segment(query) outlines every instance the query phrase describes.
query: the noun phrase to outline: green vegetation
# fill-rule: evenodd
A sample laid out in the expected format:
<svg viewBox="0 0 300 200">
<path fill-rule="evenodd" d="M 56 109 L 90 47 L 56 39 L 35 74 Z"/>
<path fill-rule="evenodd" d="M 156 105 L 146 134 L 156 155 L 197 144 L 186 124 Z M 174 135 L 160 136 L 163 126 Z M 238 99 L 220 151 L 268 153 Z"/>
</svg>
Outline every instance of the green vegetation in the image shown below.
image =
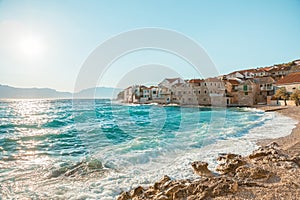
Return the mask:
<svg viewBox="0 0 300 200">
<path fill-rule="evenodd" d="M 300 104 L 300 90 L 296 89 L 292 95 L 291 93 L 291 99 L 295 101 L 296 106 L 299 106 Z"/>
<path fill-rule="evenodd" d="M 284 100 L 285 106 L 287 106 L 287 102 L 286 101 L 289 97 L 289 96 L 288 92 L 287 92 L 285 87 L 280 87 L 282 88 L 277 89 L 275 94 L 274 96 L 278 99 L 276 100 L 282 99 Z"/>
</svg>

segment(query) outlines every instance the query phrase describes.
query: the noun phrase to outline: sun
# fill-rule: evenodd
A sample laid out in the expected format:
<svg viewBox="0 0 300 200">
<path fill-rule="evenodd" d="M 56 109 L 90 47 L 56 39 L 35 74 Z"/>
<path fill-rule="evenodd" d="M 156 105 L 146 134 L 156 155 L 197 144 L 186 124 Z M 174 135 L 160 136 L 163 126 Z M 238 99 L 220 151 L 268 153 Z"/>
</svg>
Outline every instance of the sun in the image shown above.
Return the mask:
<svg viewBox="0 0 300 200">
<path fill-rule="evenodd" d="M 31 34 L 30 35 L 26 35 L 22 37 L 21 38 L 19 45 L 20 43 L 20 50 L 23 55 L 28 58 L 32 59 L 36 59 L 40 57 L 43 53 L 44 49 L 44 45 L 42 40 L 41 37 Z"/>
</svg>

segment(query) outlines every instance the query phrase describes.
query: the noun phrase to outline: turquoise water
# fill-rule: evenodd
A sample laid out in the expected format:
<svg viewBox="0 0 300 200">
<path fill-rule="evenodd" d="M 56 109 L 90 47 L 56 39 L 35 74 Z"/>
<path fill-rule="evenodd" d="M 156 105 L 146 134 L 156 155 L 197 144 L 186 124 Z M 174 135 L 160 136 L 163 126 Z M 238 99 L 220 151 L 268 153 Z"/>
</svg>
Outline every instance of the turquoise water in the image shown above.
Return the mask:
<svg viewBox="0 0 300 200">
<path fill-rule="evenodd" d="M 248 145 L 251 150 L 253 146 L 248 137 L 252 131 L 256 138 L 262 137 L 255 130 L 263 127 L 275 118 L 260 111 L 240 109 L 172 107 L 163 107 L 155 105 L 122 105 L 106 100 L 2 100 L 0 104 L 0 189 L 2 199 L 15 198 L 23 198 L 42 199 L 46 198 L 79 199 L 114 199 L 122 190 L 126 190 L 137 185 L 146 185 L 160 178 L 164 173 L 176 178 L 193 177 L 189 164 L 195 159 L 210 160 L 212 151 L 242 151 Z M 237 142 L 246 141 L 244 146 L 239 146 Z M 282 121 L 288 124 L 288 120 Z M 269 126 L 269 130 L 274 126 Z"/>
</svg>

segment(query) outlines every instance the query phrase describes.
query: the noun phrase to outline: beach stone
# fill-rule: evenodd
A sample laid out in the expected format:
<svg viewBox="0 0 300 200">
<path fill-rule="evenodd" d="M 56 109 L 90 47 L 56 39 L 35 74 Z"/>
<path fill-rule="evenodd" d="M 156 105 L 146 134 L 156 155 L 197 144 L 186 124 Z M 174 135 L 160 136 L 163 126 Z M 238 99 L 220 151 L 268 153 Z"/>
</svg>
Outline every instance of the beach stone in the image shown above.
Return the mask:
<svg viewBox="0 0 300 200">
<path fill-rule="evenodd" d="M 199 161 L 196 161 L 191 164 L 191 165 L 195 173 L 200 176 L 208 177 L 212 177 L 213 175 L 213 174 L 208 168 L 208 163 Z"/>
</svg>

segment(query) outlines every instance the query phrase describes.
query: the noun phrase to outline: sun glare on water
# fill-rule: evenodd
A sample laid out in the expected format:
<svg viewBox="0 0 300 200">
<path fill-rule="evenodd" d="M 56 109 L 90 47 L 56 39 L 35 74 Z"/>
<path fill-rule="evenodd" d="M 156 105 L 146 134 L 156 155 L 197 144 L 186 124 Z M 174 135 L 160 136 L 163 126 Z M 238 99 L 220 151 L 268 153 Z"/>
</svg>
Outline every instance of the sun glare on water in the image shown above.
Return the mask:
<svg viewBox="0 0 300 200">
<path fill-rule="evenodd" d="M 27 35 L 22 37 L 19 44 L 20 44 L 20 48 L 21 52 L 26 58 L 33 59 L 37 59 L 42 56 L 44 49 L 44 45 L 42 40 L 39 36 L 33 35 Z"/>
</svg>

